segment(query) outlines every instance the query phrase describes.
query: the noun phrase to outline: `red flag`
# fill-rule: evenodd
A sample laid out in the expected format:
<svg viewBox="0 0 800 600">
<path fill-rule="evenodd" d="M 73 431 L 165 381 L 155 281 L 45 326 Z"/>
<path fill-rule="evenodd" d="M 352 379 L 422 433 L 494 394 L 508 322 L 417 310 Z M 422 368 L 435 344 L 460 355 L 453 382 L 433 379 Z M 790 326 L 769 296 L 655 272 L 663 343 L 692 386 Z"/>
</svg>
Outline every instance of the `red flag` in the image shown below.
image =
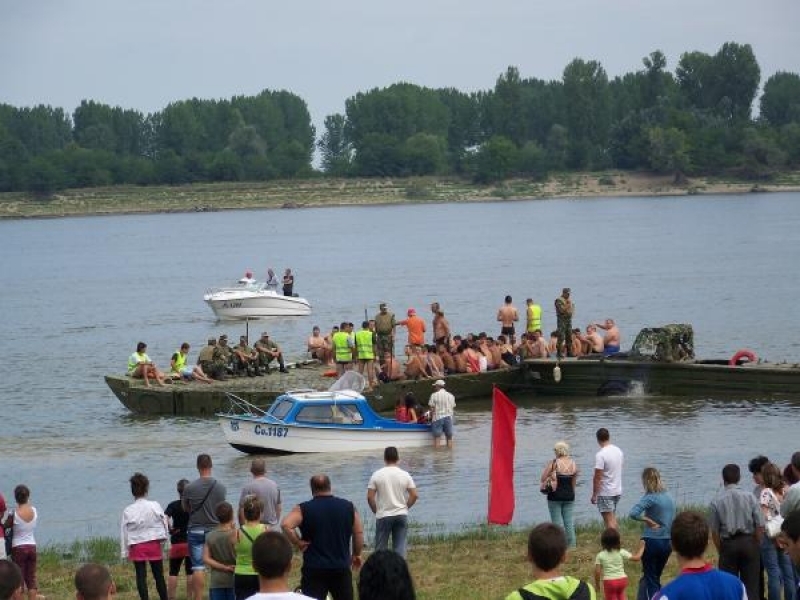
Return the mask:
<svg viewBox="0 0 800 600">
<path fill-rule="evenodd" d="M 515 424 L 517 408 L 509 398 L 501 391 L 496 386 L 493 391 L 492 426 L 489 493 L 488 523 L 507 525 L 512 521 L 515 504 L 514 483 Z"/>
</svg>

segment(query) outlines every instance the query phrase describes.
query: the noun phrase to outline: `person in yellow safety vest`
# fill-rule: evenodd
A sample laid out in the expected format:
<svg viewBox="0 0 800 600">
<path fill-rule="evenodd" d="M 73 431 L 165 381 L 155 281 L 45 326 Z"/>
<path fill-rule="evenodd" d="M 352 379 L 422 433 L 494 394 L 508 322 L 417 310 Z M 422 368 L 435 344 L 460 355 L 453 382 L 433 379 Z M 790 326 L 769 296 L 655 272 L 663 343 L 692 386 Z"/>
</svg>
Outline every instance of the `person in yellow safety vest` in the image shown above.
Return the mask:
<svg viewBox="0 0 800 600">
<path fill-rule="evenodd" d="M 527 320 L 526 331 L 531 334 L 537 330 L 541 330 L 541 317 L 542 309 L 540 305 L 534 303 L 533 299 L 529 298 L 526 300 L 527 308 Z"/>
<path fill-rule="evenodd" d="M 333 335 L 332 340 L 337 376 L 341 376 L 345 371 L 350 369 L 352 364 L 354 342 L 352 337 L 348 334 L 348 322 L 342 322 L 340 326 L 340 330 Z"/>
<path fill-rule="evenodd" d="M 371 330 L 369 321 L 362 321 L 362 329 L 355 334 L 355 341 L 358 364 L 358 372 L 364 376 L 364 369 L 367 369 L 368 389 L 372 389 L 376 382 L 376 376 L 374 363 L 375 355 L 375 343 L 376 345 L 375 333 Z"/>
<path fill-rule="evenodd" d="M 190 347 L 188 343 L 184 342 L 180 347 L 180 349 L 173 354 L 171 360 L 171 372 L 178 375 L 187 380 L 195 379 L 209 384 L 214 381 L 205 374 L 199 365 L 187 365 L 187 358 Z"/>
</svg>

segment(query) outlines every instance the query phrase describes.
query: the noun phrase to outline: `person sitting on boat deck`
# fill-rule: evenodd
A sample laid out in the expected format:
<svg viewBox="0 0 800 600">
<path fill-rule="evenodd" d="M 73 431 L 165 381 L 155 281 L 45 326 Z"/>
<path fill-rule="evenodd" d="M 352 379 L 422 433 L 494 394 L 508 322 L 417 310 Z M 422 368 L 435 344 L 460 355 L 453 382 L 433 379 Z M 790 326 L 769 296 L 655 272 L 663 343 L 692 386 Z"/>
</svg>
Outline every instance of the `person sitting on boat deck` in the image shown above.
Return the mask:
<svg viewBox="0 0 800 600">
<path fill-rule="evenodd" d="M 213 360 L 215 370 L 219 369 L 222 374 L 233 374 L 233 354 L 231 349 L 228 345 L 228 338 L 226 334 L 219 335 L 219 338 L 212 354 L 212 362 Z"/>
<path fill-rule="evenodd" d="M 597 327 L 604 330 L 605 332 L 603 340 L 604 344 L 603 354 L 608 355 L 620 352 L 621 342 L 621 334 L 613 319 L 607 318 L 603 324 L 597 323 L 593 324 Z"/>
<path fill-rule="evenodd" d="M 427 370 L 427 366 L 422 358 L 418 349 L 408 344 L 405 349 L 407 360 L 404 370 L 405 377 L 408 379 L 425 379 L 429 378 L 429 374 Z"/>
<path fill-rule="evenodd" d="M 455 366 L 455 373 L 466 373 L 468 370 L 465 352 L 468 345 L 466 341 L 462 339 L 453 353 L 453 358 Z"/>
<path fill-rule="evenodd" d="M 312 358 L 319 360 L 324 365 L 332 365 L 332 355 L 328 340 L 325 337 L 321 336 L 320 329 L 317 325 L 312 328 L 312 334 L 307 341 L 307 350 Z"/>
<path fill-rule="evenodd" d="M 408 392 L 402 398 L 398 398 L 395 411 L 395 420 L 408 423 L 416 423 L 420 421 L 421 408 L 414 395 L 413 392 Z"/>
<path fill-rule="evenodd" d="M 278 361 L 279 369 L 280 373 L 287 373 L 282 353 L 279 347 L 274 341 L 270 340 L 268 332 L 263 332 L 260 339 L 256 342 L 255 347 L 256 358 L 255 362 L 257 371 L 261 370 L 266 373 L 269 373 L 269 365 L 273 359 Z"/>
<path fill-rule="evenodd" d="M 136 352 L 132 353 L 128 360 L 128 366 L 127 373 L 130 377 L 143 379 L 146 386 L 150 388 L 150 379 L 155 379 L 158 385 L 165 385 L 165 375 L 159 371 L 146 353 L 147 345 L 143 342 L 138 342 Z"/>
<path fill-rule="evenodd" d="M 257 363 L 258 353 L 249 346 L 246 335 L 241 335 L 239 342 L 232 350 L 233 354 L 234 370 L 236 374 L 246 374 L 249 376 L 254 376 L 260 374 Z"/>
<path fill-rule="evenodd" d="M 602 354 L 604 350 L 604 341 L 602 336 L 597 331 L 595 324 L 589 324 L 586 328 L 586 335 L 581 336 L 582 348 L 585 354 Z"/>
<path fill-rule="evenodd" d="M 287 268 L 284 273 L 282 283 L 282 287 L 283 295 L 291 297 L 293 294 L 294 276 L 292 273 L 290 268 Z"/>
<path fill-rule="evenodd" d="M 558 349 L 558 331 L 553 331 L 550 335 L 549 341 L 547 343 L 548 355 L 557 355 Z"/>
<path fill-rule="evenodd" d="M 443 363 L 437 354 L 436 354 L 434 346 L 423 345 L 419 350 L 420 357 L 426 366 L 426 371 L 431 377 L 438 378 L 444 376 L 444 368 Z"/>
<path fill-rule="evenodd" d="M 172 373 L 176 374 L 185 379 L 189 380 L 196 379 L 201 382 L 212 383 L 212 379 L 205 374 L 202 368 L 198 365 L 187 365 L 187 358 L 190 346 L 187 342 L 184 342 L 176 352 L 172 355 L 170 364 Z"/>
<path fill-rule="evenodd" d="M 268 291 L 272 291 L 277 293 L 279 282 L 272 268 L 268 268 L 267 274 L 267 278 L 265 284 Z"/>
<path fill-rule="evenodd" d="M 362 328 L 354 334 L 355 340 L 355 346 L 357 361 L 357 369 L 360 374 L 365 376 L 368 382 L 367 390 L 371 390 L 376 384 L 376 376 L 374 364 L 376 344 L 375 333 L 371 330 L 369 321 L 366 320 L 362 322 Z M 364 372 L 366 369 L 366 376 Z"/>
<path fill-rule="evenodd" d="M 238 282 L 239 283 L 247 285 L 252 285 L 255 283 L 255 279 L 252 277 L 252 273 L 249 269 L 245 274 Z"/>
<path fill-rule="evenodd" d="M 447 345 L 443 343 L 439 343 L 436 347 L 435 351 L 441 361 L 444 368 L 444 374 L 451 374 L 456 372 L 455 362 L 453 356 L 450 352 Z"/>
<path fill-rule="evenodd" d="M 398 381 L 404 379 L 404 374 L 399 360 L 392 356 L 390 352 L 388 351 L 383 354 L 383 363 L 380 367 L 380 371 L 378 378 L 381 382 L 386 383 L 392 381 Z"/>
<path fill-rule="evenodd" d="M 218 341 L 214 338 L 209 338 L 207 345 L 202 348 L 199 354 L 197 363 L 206 375 L 214 379 L 225 379 L 225 365 L 222 363 L 214 363 L 214 353 Z"/>
<path fill-rule="evenodd" d="M 570 350 L 569 352 L 570 356 L 577 357 L 581 356 L 585 353 L 583 351 L 582 334 L 580 328 L 574 328 L 572 331 L 572 335 L 570 341 Z"/>
<path fill-rule="evenodd" d="M 501 359 L 509 366 L 513 366 L 517 364 L 517 361 L 514 354 L 512 346 L 504 335 L 500 335 L 498 338 L 496 346 L 497 346 Z"/>
</svg>

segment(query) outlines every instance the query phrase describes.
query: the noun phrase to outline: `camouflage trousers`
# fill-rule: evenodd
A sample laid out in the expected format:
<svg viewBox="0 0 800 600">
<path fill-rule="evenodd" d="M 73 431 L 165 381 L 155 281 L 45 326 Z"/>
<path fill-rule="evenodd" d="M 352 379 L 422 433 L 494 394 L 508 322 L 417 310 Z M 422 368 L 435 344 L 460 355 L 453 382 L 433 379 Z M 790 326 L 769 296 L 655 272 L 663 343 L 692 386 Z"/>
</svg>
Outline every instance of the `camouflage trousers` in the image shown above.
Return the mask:
<svg viewBox="0 0 800 600">
<path fill-rule="evenodd" d="M 572 326 L 571 317 L 558 317 L 557 322 L 557 353 L 559 357 L 565 356 L 570 354 L 572 335 Z"/>
</svg>

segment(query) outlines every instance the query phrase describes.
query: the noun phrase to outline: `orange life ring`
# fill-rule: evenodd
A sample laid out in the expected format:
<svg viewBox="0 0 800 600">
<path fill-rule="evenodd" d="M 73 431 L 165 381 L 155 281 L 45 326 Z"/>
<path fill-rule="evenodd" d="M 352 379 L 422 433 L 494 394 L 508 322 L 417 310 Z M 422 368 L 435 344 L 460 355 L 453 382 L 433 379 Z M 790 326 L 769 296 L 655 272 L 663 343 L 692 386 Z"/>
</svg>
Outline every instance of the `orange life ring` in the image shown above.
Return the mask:
<svg viewBox="0 0 800 600">
<path fill-rule="evenodd" d="M 750 362 L 756 362 L 757 358 L 756 354 L 752 351 L 748 349 L 741 349 L 734 354 L 729 361 L 729 366 L 736 366 L 741 359 L 746 358 Z"/>
</svg>

